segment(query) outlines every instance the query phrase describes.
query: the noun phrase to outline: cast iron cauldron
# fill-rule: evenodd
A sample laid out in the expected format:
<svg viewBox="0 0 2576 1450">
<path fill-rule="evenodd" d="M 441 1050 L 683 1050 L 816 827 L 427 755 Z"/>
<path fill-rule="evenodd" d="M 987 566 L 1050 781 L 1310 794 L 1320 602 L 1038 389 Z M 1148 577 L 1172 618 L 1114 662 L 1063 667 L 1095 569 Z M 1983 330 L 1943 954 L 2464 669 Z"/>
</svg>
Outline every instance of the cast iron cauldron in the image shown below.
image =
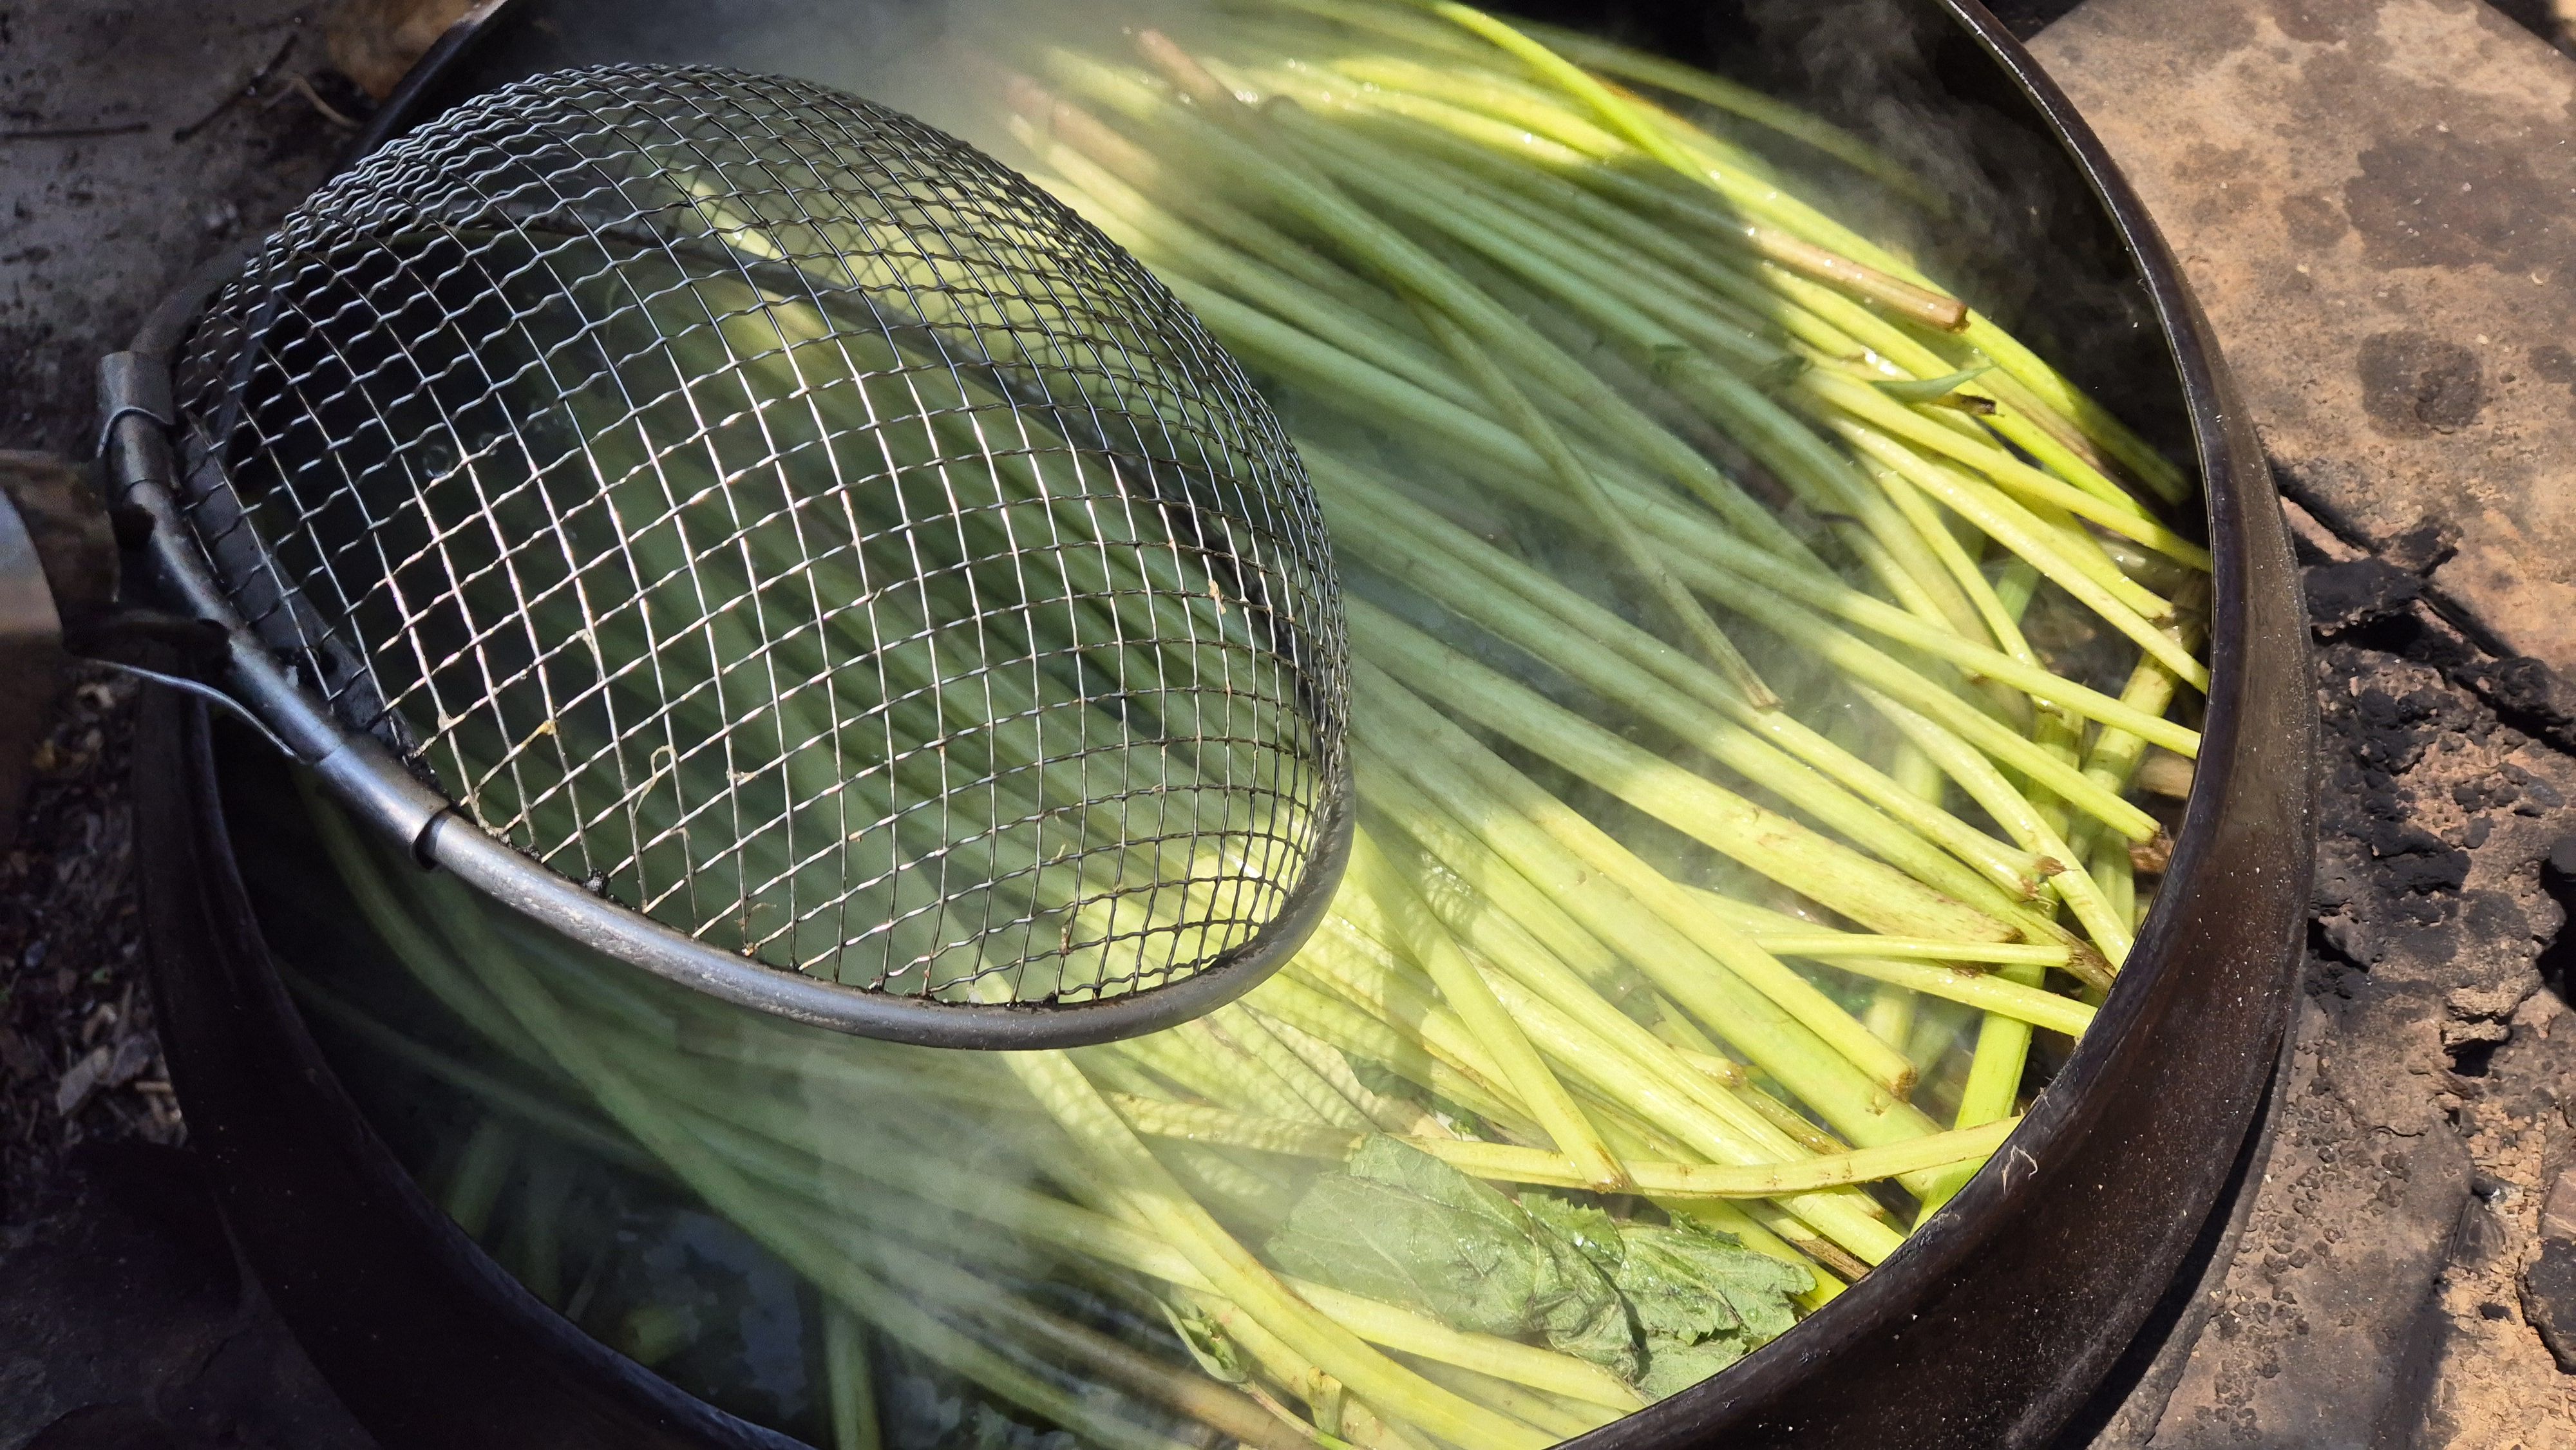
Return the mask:
<svg viewBox="0 0 2576 1450">
<path fill-rule="evenodd" d="M 1861 74 L 1919 91 L 1960 132 L 1961 161 L 2011 172 L 2057 204 L 2025 209 L 1985 261 L 2034 283 L 2005 316 L 2177 453 L 2199 459 L 2215 561 L 2213 690 L 2197 779 L 2162 892 L 2122 980 L 2093 1028 L 2007 1146 L 1939 1218 L 1853 1289 L 1724 1375 L 1581 1440 L 1585 1447 L 1814 1445 L 2004 1448 L 2047 1444 L 2080 1409 L 2158 1306 L 2237 1165 L 2273 1067 L 2296 977 L 2311 856 L 2310 764 L 2315 727 L 2297 582 L 2271 484 L 2208 330 L 2156 229 L 2065 99 L 1990 14 L 1970 0 L 1927 1 L 1937 39 L 1914 64 Z M 260 751 L 231 749 L 197 706 L 164 696 L 148 706 L 136 768 L 144 904 L 166 1048 L 197 1145 L 213 1169 L 236 1239 L 316 1363 L 356 1415 L 396 1450 L 526 1446 L 562 1450 L 785 1446 L 794 1442 L 698 1401 L 579 1331 L 501 1269 L 426 1198 L 326 1063 L 283 988 L 243 880 L 222 784 L 277 765 Z M 377 119 L 377 140 L 490 85 L 562 63 L 690 59 L 794 72 L 794 46 L 765 21 L 812 11 L 778 1 L 654 0 L 602 16 L 553 0 L 490 5 L 443 40 Z M 1620 31 L 1690 59 L 1741 38 L 1741 5 L 1613 6 Z M 1814 98 L 1827 112 L 1886 96 L 1885 91 Z"/>
</svg>

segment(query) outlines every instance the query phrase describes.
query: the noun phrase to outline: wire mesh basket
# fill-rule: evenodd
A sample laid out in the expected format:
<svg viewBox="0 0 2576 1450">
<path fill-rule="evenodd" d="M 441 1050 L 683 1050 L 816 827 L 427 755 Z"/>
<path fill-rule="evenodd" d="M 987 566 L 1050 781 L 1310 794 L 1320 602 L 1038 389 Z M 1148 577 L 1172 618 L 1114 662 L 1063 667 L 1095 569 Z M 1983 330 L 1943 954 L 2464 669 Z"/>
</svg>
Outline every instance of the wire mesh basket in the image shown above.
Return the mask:
<svg viewBox="0 0 2576 1450">
<path fill-rule="evenodd" d="M 1329 896 L 1344 773 L 1345 655 L 1324 529 L 1292 447 L 1239 369 L 1156 280 L 1073 213 L 983 153 L 902 115 L 816 86 L 711 70 L 622 67 L 538 77 L 462 106 L 325 186 L 214 299 L 177 359 L 182 517 L 226 605 L 343 730 L 373 738 L 473 824 L 548 871 L 710 949 L 904 1003 L 1094 1005 L 1241 963 L 1303 896 Z"/>
</svg>

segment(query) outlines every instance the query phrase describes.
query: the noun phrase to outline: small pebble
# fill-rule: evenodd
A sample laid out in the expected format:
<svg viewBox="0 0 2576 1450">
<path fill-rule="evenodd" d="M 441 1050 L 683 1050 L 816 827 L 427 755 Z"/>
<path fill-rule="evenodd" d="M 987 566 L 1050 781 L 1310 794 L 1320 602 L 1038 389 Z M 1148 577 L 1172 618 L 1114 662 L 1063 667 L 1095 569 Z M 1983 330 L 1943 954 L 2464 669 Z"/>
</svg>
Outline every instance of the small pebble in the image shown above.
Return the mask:
<svg viewBox="0 0 2576 1450">
<path fill-rule="evenodd" d="M 2547 858 L 2548 866 L 2562 876 L 2576 878 L 2576 835 L 2569 835 L 2558 840 L 2552 847 Z"/>
</svg>

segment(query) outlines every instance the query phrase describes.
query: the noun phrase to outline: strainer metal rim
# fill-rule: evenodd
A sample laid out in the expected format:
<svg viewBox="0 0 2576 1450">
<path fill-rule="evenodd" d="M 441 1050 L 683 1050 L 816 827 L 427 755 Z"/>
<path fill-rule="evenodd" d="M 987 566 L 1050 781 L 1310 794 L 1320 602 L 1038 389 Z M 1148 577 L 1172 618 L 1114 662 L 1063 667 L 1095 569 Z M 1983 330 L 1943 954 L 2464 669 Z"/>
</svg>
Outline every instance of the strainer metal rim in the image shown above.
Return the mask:
<svg viewBox="0 0 2576 1450">
<path fill-rule="evenodd" d="M 225 629 L 227 650 L 213 687 L 190 691 L 224 708 L 308 768 L 361 825 L 399 844 L 422 869 L 445 868 L 472 889 L 572 941 L 668 981 L 744 1007 L 850 1035 L 920 1046 L 989 1050 L 1037 1050 L 1095 1045 L 1154 1032 L 1203 1016 L 1249 992 L 1293 957 L 1320 924 L 1345 872 L 1358 820 L 1349 751 L 1329 755 L 1313 849 L 1277 914 L 1250 938 L 1179 980 L 1103 998 L 1059 1003 L 960 1003 L 841 985 L 714 947 L 569 880 L 476 825 L 370 735 L 350 730 L 261 643 L 214 577 L 179 513 L 175 368 L 179 349 L 207 303 L 258 249 L 255 243 L 219 254 L 166 297 L 144 322 L 131 349 L 103 360 L 101 373 L 102 460 L 113 502 L 140 510 L 152 523 L 142 551 L 160 597 Z"/>
</svg>

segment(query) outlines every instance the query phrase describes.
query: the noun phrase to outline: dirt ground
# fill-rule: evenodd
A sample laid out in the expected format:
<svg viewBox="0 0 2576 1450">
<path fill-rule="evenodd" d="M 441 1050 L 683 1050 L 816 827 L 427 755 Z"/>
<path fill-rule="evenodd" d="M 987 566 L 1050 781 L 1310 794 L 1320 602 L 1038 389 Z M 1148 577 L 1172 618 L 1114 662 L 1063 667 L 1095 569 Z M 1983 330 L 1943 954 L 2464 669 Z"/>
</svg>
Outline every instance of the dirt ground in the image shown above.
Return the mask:
<svg viewBox="0 0 2576 1450">
<path fill-rule="evenodd" d="M 159 295 L 215 250 L 256 235 L 325 172 L 345 133 L 317 108 L 316 97 L 348 92 L 332 80 L 306 94 L 324 59 L 314 8 L 265 0 L 221 5 L 69 3 L 0 5 L 0 447 L 90 452 L 96 358 L 128 334 Z M 15 842 L 0 858 L 0 1222 L 26 1214 L 64 1152 L 84 1142 L 135 1137 L 172 1144 L 184 1136 L 133 970 L 139 951 L 122 780 L 134 687 L 110 676 L 87 675 L 69 692 L 62 722 L 37 755 L 40 781 Z"/>
<path fill-rule="evenodd" d="M 2557 1308 L 2551 1244 L 2575 1253 L 2576 1161 L 2576 1016 L 2565 1005 L 2576 948 L 2561 941 L 2576 868 L 2576 693 L 2463 616 L 2438 582 L 2456 557 L 2437 496 L 2416 517 L 2431 533 L 2354 520 L 2310 459 L 2282 459 L 2300 513 L 2328 732 L 2326 838 L 2308 997 L 2269 1169 L 2245 1210 L 2235 1264 L 2210 1278 L 2164 1354 L 2099 1427 L 2099 1446 L 2576 1447 L 2576 1404 L 2542 1329 L 2557 1312 L 2576 1353 L 2576 1269 Z M 0 854 L 0 1450 L 19 1450 L 77 1411 L 91 1435 L 43 1444 L 359 1446 L 252 1292 L 205 1266 L 225 1256 L 185 1188 L 184 1134 L 133 970 L 139 952 L 123 779 L 133 691 L 119 681 L 83 676 L 39 762 L 42 779 L 15 842 Z M 328 68 L 320 4 L 163 0 L 0 1 L 0 447 L 86 451 L 92 366 L 189 267 L 257 233 L 327 170 L 364 98 Z M 2576 0 L 2521 0 L 2504 7 L 2535 28 L 2576 27 Z M 2031 28 L 2071 8 L 2057 0 L 1997 6 Z M 2338 9 L 2326 0 L 2267 0 L 2283 16 Z M 147 1420 L 165 1439 L 113 1439 Z"/>
</svg>

